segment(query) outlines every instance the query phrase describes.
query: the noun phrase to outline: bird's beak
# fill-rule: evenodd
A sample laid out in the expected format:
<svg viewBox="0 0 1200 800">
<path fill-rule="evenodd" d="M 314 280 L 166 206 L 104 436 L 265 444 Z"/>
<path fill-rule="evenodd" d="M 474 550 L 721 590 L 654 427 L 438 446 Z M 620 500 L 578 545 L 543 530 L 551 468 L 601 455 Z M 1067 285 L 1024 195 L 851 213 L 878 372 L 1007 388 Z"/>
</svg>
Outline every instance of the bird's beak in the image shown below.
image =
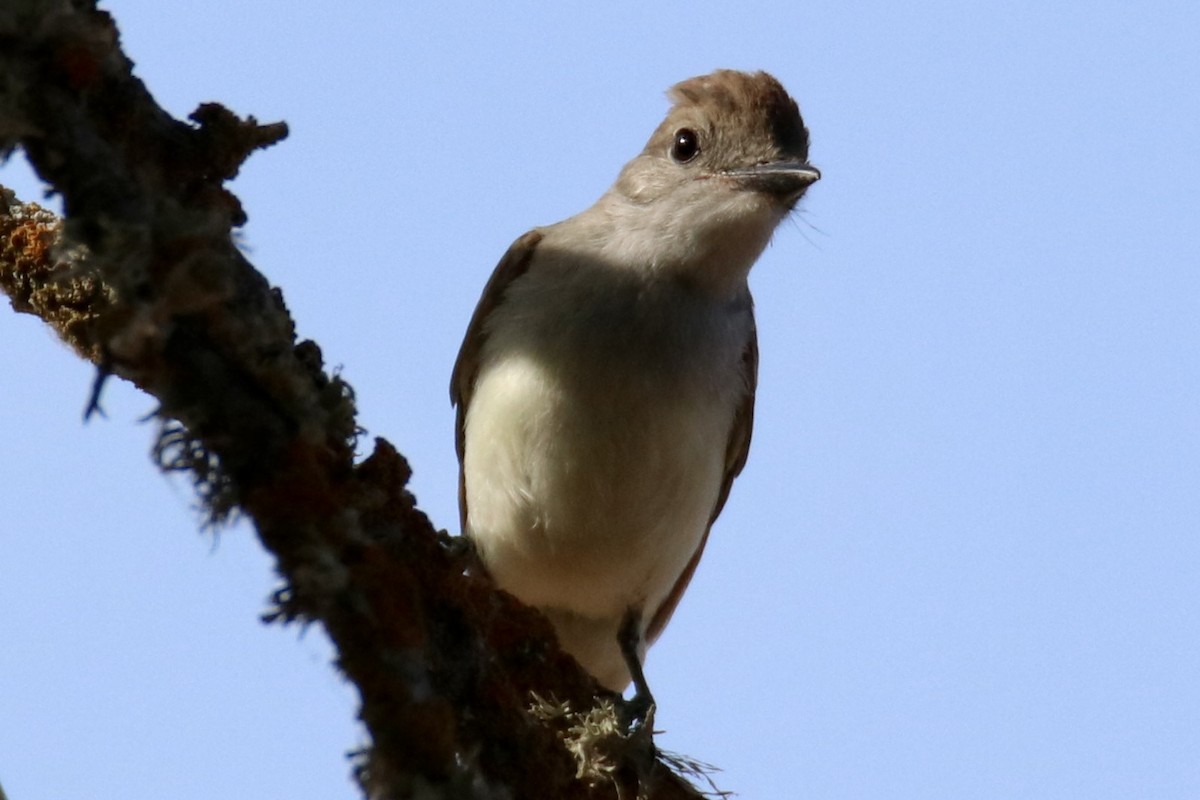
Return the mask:
<svg viewBox="0 0 1200 800">
<path fill-rule="evenodd" d="M 821 178 L 820 170 L 806 163 L 783 161 L 755 165 L 748 167 L 729 170 L 725 173 L 736 179 L 747 189 L 764 192 L 784 198 L 797 199 L 813 183 Z"/>
</svg>

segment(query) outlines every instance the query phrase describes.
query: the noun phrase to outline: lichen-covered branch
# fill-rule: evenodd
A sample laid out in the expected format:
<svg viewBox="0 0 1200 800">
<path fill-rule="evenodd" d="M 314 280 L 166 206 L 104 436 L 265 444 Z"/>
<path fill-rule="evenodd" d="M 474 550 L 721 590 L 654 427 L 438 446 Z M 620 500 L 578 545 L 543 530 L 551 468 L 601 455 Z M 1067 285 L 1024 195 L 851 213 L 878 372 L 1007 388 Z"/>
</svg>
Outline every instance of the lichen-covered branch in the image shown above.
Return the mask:
<svg viewBox="0 0 1200 800">
<path fill-rule="evenodd" d="M 556 647 L 547 622 L 468 570 L 467 557 L 446 546 L 405 488 L 410 472 L 404 458 L 380 438 L 366 461 L 354 463 L 357 429 L 350 385 L 325 372 L 317 344 L 298 341 L 281 293 L 253 269 L 236 247 L 230 231 L 246 220 L 240 204 L 223 186 L 251 152 L 284 139 L 287 127 L 240 118 L 216 104 L 202 105 L 185 124 L 166 115 L 131 72 L 112 19 L 89 0 L 8 0 L 0 10 L 0 154 L 19 149 L 64 202 L 64 220 L 4 193 L 0 200 L 0 285 L 17 311 L 38 315 L 98 370 L 97 393 L 109 375 L 133 382 L 158 400 L 161 425 L 157 456 L 161 466 L 190 473 L 214 521 L 236 511 L 250 518 L 284 581 L 270 619 L 321 623 L 338 649 L 338 666 L 361 693 L 361 716 L 373 743 L 363 762 L 365 781 L 374 796 L 513 797 L 697 797 L 695 792 L 660 763 L 604 745 L 563 739 L 596 704 L 596 684 Z M 610 759 L 599 772 L 582 770 L 577 759 L 604 751 Z"/>
</svg>

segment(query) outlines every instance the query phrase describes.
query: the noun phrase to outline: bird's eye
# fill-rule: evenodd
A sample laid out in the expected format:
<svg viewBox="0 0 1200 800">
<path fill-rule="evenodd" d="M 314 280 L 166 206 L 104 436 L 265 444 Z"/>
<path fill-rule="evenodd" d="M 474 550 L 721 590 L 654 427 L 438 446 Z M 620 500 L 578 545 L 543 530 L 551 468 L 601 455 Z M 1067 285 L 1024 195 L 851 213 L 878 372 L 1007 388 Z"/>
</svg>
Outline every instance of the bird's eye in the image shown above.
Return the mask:
<svg viewBox="0 0 1200 800">
<path fill-rule="evenodd" d="M 699 137 L 694 130 L 687 128 L 682 128 L 675 133 L 670 152 L 672 159 L 679 163 L 685 163 L 691 161 L 700 152 Z"/>
</svg>

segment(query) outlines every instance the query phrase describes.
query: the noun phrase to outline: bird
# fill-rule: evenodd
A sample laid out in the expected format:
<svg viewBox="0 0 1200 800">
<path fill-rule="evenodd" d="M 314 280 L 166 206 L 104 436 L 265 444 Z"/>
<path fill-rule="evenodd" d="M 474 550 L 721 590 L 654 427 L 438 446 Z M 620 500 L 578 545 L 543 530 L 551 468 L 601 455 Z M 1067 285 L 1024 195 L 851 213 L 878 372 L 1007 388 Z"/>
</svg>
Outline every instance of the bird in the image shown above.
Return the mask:
<svg viewBox="0 0 1200 800">
<path fill-rule="evenodd" d="M 770 73 L 721 70 L 679 82 L 667 92 L 672 106 L 641 152 L 624 166 L 613 185 L 587 210 L 555 224 L 535 228 L 515 240 L 494 269 L 471 317 L 452 373 L 450 393 L 455 412 L 462 532 L 497 585 L 547 616 L 563 648 L 606 689 L 622 694 L 633 680 L 639 696 L 649 692 L 641 671 L 646 651 L 666 627 L 698 565 L 711 529 L 747 459 L 752 432 L 758 361 L 757 335 L 748 278 L 752 266 L 820 173 L 808 160 L 809 134 L 795 101 Z"/>
</svg>

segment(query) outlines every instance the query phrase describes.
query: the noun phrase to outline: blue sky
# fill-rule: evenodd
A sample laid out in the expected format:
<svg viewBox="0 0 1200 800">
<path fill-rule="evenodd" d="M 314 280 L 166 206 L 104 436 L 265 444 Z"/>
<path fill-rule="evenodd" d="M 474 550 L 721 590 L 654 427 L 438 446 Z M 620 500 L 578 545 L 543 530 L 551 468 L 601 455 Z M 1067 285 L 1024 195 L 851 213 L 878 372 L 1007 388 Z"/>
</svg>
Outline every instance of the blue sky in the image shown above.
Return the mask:
<svg viewBox="0 0 1200 800">
<path fill-rule="evenodd" d="M 747 798 L 1194 798 L 1200 795 L 1200 269 L 1200 91 L 1195 4 L 891 3 L 486 4 L 404 9 L 398 4 L 207 3 L 202 7 L 128 0 L 110 3 L 138 72 L 162 104 L 180 117 L 205 100 L 292 126 L 289 140 L 252 158 L 232 187 L 250 212 L 243 239 L 253 263 L 283 289 L 303 336 L 315 338 L 357 391 L 363 426 L 395 443 L 415 466 L 414 491 L 437 525 L 456 525 L 456 468 L 447 379 L 467 318 L 494 263 L 519 233 L 580 211 L 605 189 L 661 119 L 668 85 L 718 67 L 771 70 L 801 102 L 823 176 L 754 270 L 762 358 L 754 446 L 687 597 L 647 662 L 666 747 L 721 766 L 718 784 Z M 108 418 L 81 423 L 92 373 L 33 319 L 0 312 L 5 440 L 0 466 L 0 779 L 13 800 L 73 797 L 355 797 L 343 753 L 360 742 L 353 694 L 331 671 L 322 635 L 262 627 L 257 620 L 274 578 L 245 527 L 200 536 L 188 486 L 151 470 L 150 399 L 112 382 L 103 396 Z M 16 156 L 0 177 L 31 200 L 41 192 Z"/>
</svg>

